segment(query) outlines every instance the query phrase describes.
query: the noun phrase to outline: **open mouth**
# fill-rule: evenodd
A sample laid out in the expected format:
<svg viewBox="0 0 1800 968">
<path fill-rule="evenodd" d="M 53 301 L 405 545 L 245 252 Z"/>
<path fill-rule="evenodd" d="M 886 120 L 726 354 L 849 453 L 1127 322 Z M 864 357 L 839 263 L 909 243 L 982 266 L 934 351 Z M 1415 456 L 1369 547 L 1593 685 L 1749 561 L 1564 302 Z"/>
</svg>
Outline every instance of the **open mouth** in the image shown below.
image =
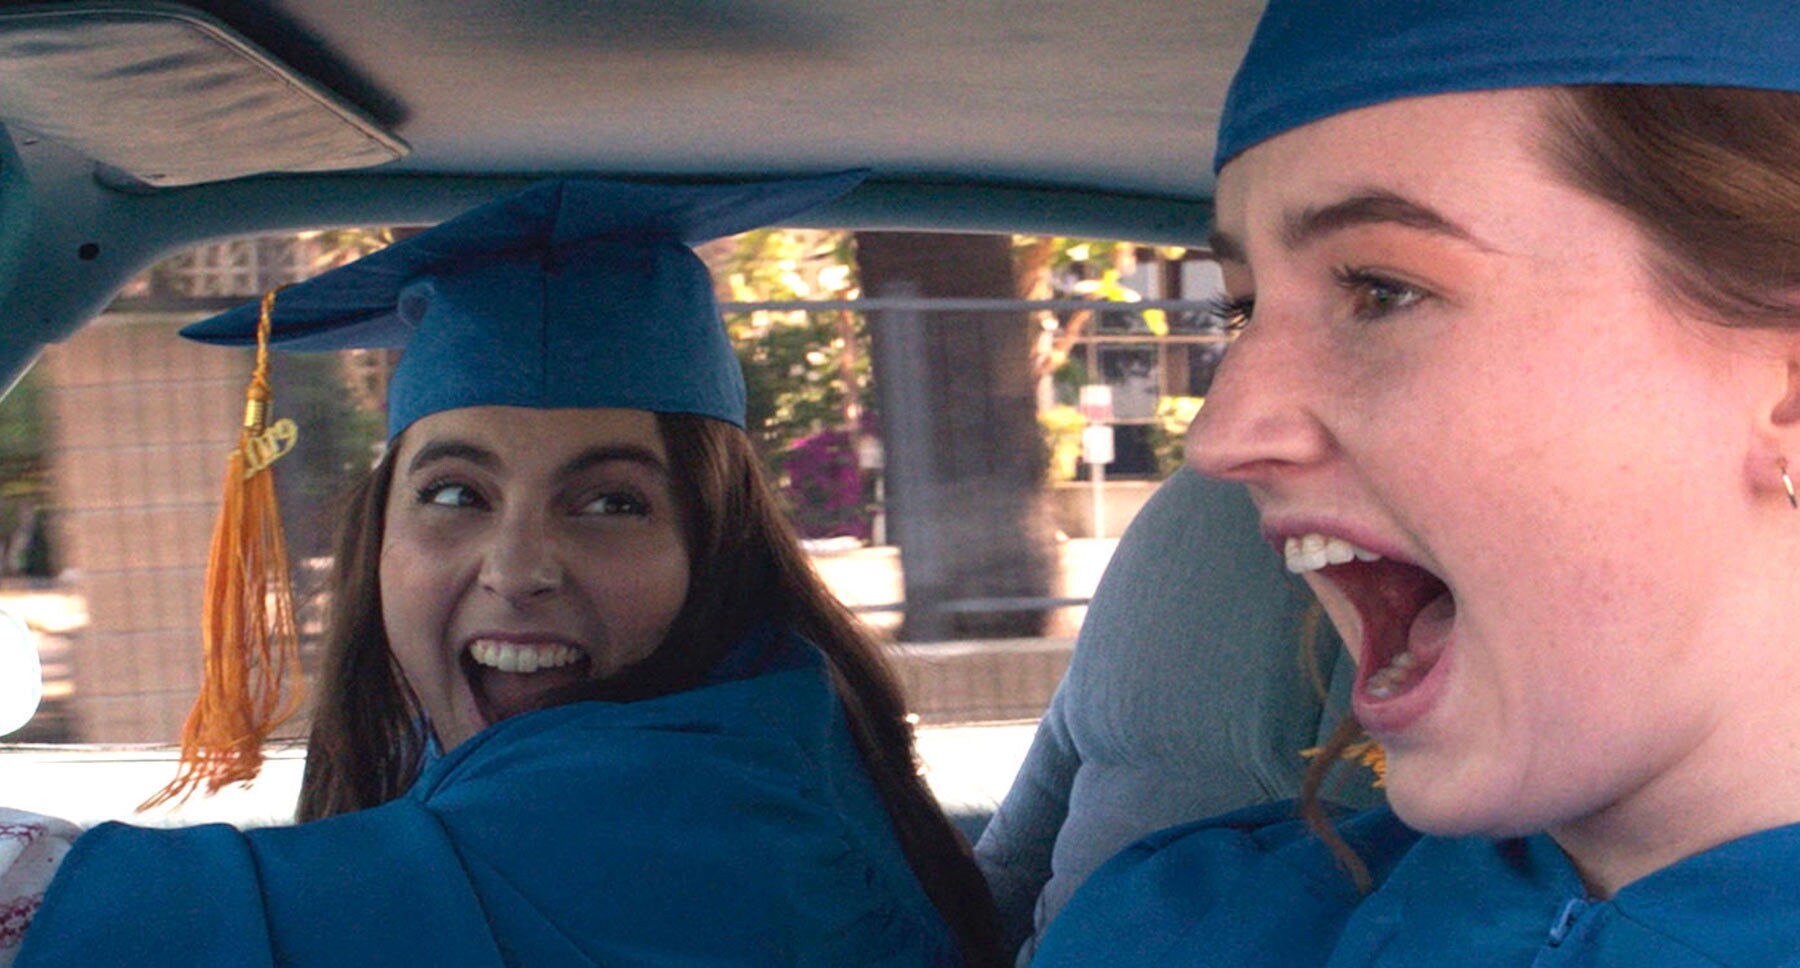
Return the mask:
<svg viewBox="0 0 1800 968">
<path fill-rule="evenodd" d="M 1446 584 L 1431 572 L 1411 564 L 1387 559 L 1338 538 L 1315 533 L 1286 538 L 1284 556 L 1288 570 L 1297 574 L 1315 573 L 1340 590 L 1357 610 L 1364 629 L 1357 688 L 1364 703 L 1381 703 L 1402 697 L 1424 681 L 1446 651 L 1456 610 L 1455 600 Z"/>
<path fill-rule="evenodd" d="M 477 706 L 487 725 L 522 713 L 557 704 L 560 695 L 588 680 L 592 663 L 585 651 L 563 641 L 518 642 L 483 638 L 472 641 L 463 651 L 461 664 Z"/>
</svg>

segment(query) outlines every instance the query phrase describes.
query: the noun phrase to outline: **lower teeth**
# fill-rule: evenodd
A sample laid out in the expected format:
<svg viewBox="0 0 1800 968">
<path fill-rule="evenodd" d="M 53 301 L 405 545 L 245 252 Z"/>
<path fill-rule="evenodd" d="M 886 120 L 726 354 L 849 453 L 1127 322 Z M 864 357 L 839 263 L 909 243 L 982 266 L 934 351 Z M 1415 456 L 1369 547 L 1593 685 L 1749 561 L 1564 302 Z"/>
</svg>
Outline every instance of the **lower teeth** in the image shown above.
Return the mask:
<svg viewBox="0 0 1800 968">
<path fill-rule="evenodd" d="M 1366 688 L 1368 693 L 1377 698 L 1387 698 L 1397 693 L 1407 684 L 1418 664 L 1417 658 L 1410 651 L 1397 654 L 1388 665 L 1372 674 L 1369 679 Z"/>
</svg>

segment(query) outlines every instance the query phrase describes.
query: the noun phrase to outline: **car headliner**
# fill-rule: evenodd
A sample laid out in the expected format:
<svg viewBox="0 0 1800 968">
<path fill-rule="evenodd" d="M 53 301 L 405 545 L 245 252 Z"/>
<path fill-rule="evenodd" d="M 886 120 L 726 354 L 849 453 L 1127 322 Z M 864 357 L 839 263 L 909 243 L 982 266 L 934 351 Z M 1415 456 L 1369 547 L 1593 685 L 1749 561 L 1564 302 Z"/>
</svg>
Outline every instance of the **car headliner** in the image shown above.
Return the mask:
<svg viewBox="0 0 1800 968">
<path fill-rule="evenodd" d="M 0 380 L 18 376 L 47 341 L 62 339 L 100 311 L 127 279 L 164 255 L 211 238 L 327 225 L 430 223 L 547 174 L 703 179 L 872 169 L 868 184 L 801 223 L 842 227 L 1055 233 L 1186 244 L 1202 242 L 1211 214 L 1213 128 L 1226 89 L 1263 0 L 1035 0 L 900 3 L 893 0 L 381 0 L 208 0 L 185 5 L 128 2 L 0 5 L 0 15 L 44 9 L 198 11 L 361 113 L 411 149 L 407 156 L 380 166 L 323 174 L 264 174 L 175 188 L 155 188 L 109 176 L 90 158 L 11 115 L 0 151 Z M 58 110 L 94 113 L 78 122 L 148 130 L 158 119 L 108 117 L 109 98 L 92 96 Z M 0 58 L 0 115 L 12 80 Z"/>
</svg>

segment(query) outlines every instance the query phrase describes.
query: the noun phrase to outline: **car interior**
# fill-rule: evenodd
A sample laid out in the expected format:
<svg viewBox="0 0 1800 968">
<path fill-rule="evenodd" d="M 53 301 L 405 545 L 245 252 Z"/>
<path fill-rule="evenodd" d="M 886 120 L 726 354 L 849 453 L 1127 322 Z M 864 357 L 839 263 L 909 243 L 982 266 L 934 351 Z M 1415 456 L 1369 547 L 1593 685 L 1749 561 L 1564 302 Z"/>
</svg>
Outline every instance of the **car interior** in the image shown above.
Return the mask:
<svg viewBox="0 0 1800 968">
<path fill-rule="evenodd" d="M 202 242 L 282 230 L 433 223 L 552 174 L 684 182 L 869 170 L 863 185 L 796 224 L 846 229 L 1048 234 L 1203 248 L 1211 222 L 1213 132 L 1227 84 L 1263 5 L 1257 0 L 915 3 L 892 0 L 598 0 L 591 2 L 424 0 L 83 0 L 0 3 L 0 380 L 17 381 L 47 345 L 68 339 L 154 262 Z M 967 818 L 1016 943 L 1043 924 L 1085 874 L 1125 841 L 1175 821 L 1295 794 L 1304 764 L 1297 751 L 1328 733 L 1347 686 L 1329 630 L 1315 633 L 1306 598 L 1259 536 L 1243 491 L 1182 472 L 1164 486 L 1125 536 L 1089 608 L 1070 669 L 999 816 Z M 1353 804 L 1374 797 L 1365 781 L 1337 792 Z M 1320 660 L 1310 673 L 1298 658 L 1307 635 Z"/>
<path fill-rule="evenodd" d="M 1049 233 L 1186 245 L 1203 243 L 1210 210 L 1212 132 L 1224 87 L 1262 4 L 1247 0 L 1171 5 L 1128 0 L 1042 5 L 992 2 L 941 7 L 859 0 L 825 6 L 798 2 L 652 3 L 346 2 L 340 1 L 194 3 L 10 3 L 0 7 L 0 109 L 9 137 L 0 165 L 0 366 L 15 376 L 45 343 L 61 339 L 92 317 L 133 274 L 184 245 L 249 233 L 330 225 L 430 223 L 550 174 L 673 179 L 768 177 L 866 167 L 873 175 L 860 189 L 810 218 L 833 227 Z"/>
</svg>

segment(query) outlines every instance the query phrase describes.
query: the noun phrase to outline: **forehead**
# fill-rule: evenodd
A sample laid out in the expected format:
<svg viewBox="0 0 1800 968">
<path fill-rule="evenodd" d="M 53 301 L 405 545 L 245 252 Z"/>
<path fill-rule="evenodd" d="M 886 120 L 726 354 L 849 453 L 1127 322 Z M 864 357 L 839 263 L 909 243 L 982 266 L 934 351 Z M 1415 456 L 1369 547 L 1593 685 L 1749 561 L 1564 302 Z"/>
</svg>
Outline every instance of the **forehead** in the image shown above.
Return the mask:
<svg viewBox="0 0 1800 968">
<path fill-rule="evenodd" d="M 1482 213 L 1526 185 L 1547 186 L 1553 179 L 1539 155 L 1549 95 L 1540 89 L 1459 93 L 1402 99 L 1346 112 L 1296 128 L 1254 146 L 1227 164 L 1219 176 L 1218 217 L 1221 230 L 1236 236 L 1350 192 L 1378 189 L 1427 200 L 1454 219 Z"/>
<path fill-rule="evenodd" d="M 538 408 L 507 406 L 479 406 L 440 411 L 418 419 L 403 433 L 398 459 L 404 462 L 426 444 L 450 439 L 477 445 L 511 463 L 558 462 L 570 455 L 601 446 L 632 445 L 643 448 L 660 457 L 666 456 L 655 414 L 646 410 L 626 408 Z"/>
</svg>

